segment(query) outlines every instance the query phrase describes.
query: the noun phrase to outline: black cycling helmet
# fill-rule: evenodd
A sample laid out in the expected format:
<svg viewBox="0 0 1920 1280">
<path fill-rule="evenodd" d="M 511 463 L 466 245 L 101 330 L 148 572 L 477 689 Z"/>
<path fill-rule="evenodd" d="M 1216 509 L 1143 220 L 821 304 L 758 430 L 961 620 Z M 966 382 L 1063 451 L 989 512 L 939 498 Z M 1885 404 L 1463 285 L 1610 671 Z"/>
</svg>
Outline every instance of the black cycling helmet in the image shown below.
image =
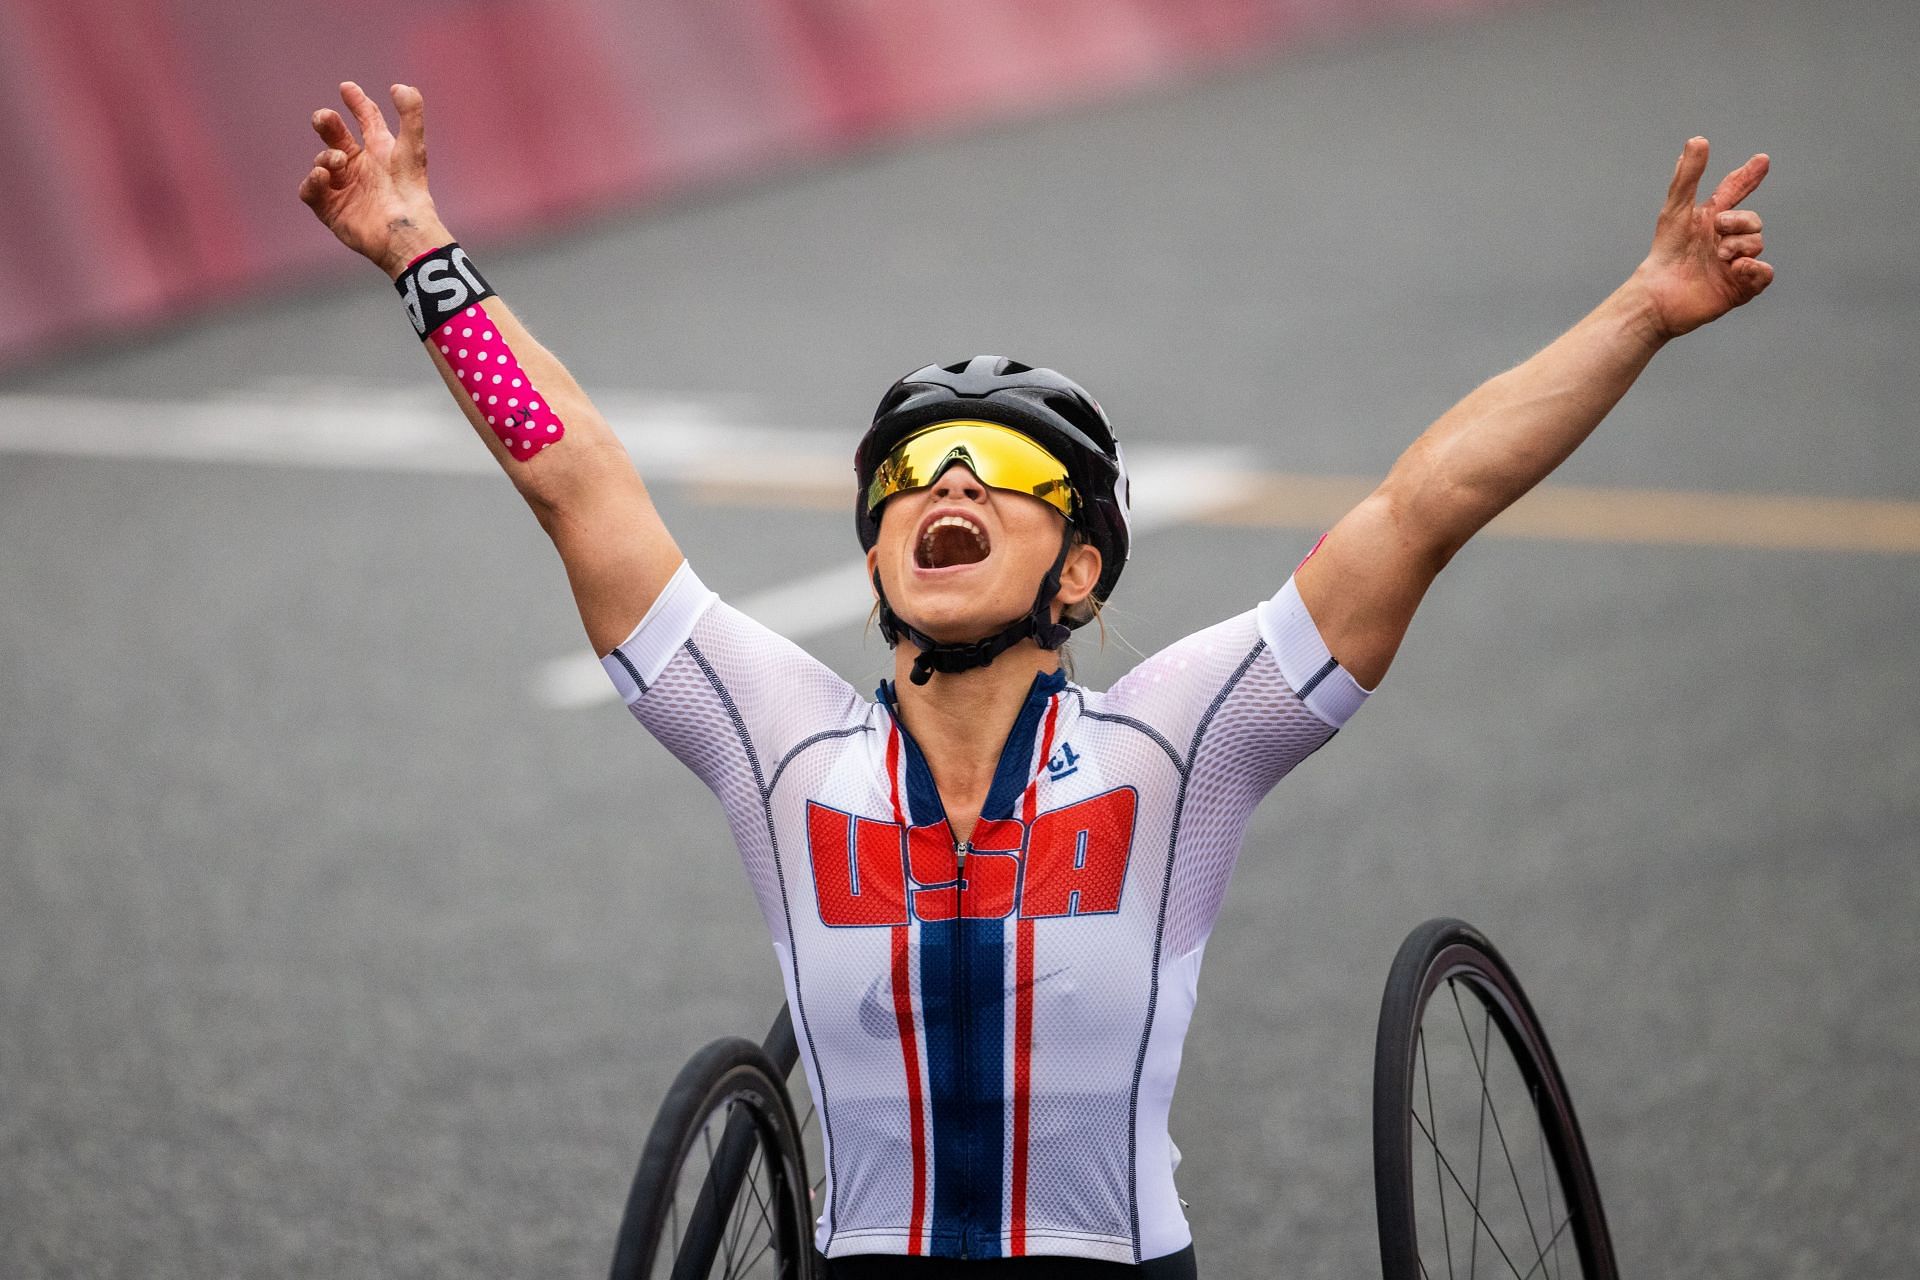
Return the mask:
<svg viewBox="0 0 1920 1280">
<path fill-rule="evenodd" d="M 1091 596 L 1104 603 L 1123 572 L 1130 548 L 1129 484 L 1123 456 L 1103 409 L 1080 385 L 1050 369 L 1033 367 L 998 355 L 981 355 L 950 365 L 928 365 L 896 381 L 881 399 L 870 427 L 856 450 L 856 528 L 864 551 L 878 539 L 879 512 L 867 510 L 867 494 L 877 468 L 900 441 L 918 430 L 953 419 L 976 419 L 1006 426 L 1032 439 L 1066 466 L 1078 501 L 1072 523 L 1102 555 L 1102 573 Z M 931 670 L 952 671 L 987 665 L 996 654 L 1031 634 L 1043 648 L 1058 648 L 1076 623 L 1053 624 L 1049 611 L 1069 544 L 1070 531 L 1052 570 L 1042 584 L 1031 614 L 991 637 L 962 646 L 934 641 L 901 622 L 880 592 L 882 633 L 892 645 L 903 633 L 924 651 L 914 670 L 915 683 L 924 683 Z"/>
</svg>

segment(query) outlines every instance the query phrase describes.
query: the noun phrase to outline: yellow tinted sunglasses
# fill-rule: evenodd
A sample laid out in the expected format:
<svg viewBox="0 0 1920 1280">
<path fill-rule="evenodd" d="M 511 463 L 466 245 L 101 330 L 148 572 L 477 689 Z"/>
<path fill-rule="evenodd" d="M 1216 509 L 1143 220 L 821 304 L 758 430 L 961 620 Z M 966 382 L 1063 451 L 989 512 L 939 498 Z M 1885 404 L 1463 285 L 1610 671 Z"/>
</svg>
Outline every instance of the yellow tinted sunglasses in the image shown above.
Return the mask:
<svg viewBox="0 0 1920 1280">
<path fill-rule="evenodd" d="M 960 419 L 935 424 L 901 440 L 879 465 L 866 493 L 866 511 L 871 514 L 885 499 L 901 492 L 928 486 L 956 462 L 965 464 L 981 482 L 992 488 L 1029 495 L 1047 502 L 1071 519 L 1078 504 L 1065 465 L 1028 437 L 1008 427 L 985 421 Z"/>
</svg>

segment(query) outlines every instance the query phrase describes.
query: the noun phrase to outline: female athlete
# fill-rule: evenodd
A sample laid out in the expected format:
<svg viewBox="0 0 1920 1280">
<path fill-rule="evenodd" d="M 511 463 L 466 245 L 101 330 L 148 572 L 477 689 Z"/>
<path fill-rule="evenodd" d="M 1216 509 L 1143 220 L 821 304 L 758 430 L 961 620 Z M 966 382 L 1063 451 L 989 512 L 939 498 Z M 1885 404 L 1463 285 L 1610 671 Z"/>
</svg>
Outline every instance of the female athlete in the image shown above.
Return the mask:
<svg viewBox="0 0 1920 1280">
<path fill-rule="evenodd" d="M 1762 181 L 1769 160 L 1757 154 L 1696 205 L 1709 147 L 1694 137 L 1680 156 L 1648 256 L 1617 291 L 1548 348 L 1474 391 L 1433 424 L 1265 603 L 1171 645 L 1102 694 L 1067 680 L 1058 650 L 1111 592 L 1128 558 L 1128 481 L 1119 445 L 1100 406 L 1065 376 L 991 355 L 916 371 L 889 389 L 856 453 L 855 518 L 896 672 L 871 702 L 805 653 L 714 598 L 674 543 L 621 444 L 562 365 L 530 336 L 447 232 L 428 193 L 421 92 L 393 85 L 398 135 L 357 85 L 340 86 L 360 137 L 331 109 L 312 117 L 324 145 L 299 193 L 339 239 L 389 272 L 443 380 L 558 548 L 594 649 L 634 715 L 720 798 L 768 926 L 823 1125 L 828 1181 L 815 1238 L 833 1276 L 1195 1276 L 1192 1239 L 1175 1190 L 1167 1118 L 1202 955 L 1251 811 L 1270 786 L 1332 736 L 1381 680 L 1429 583 L 1474 532 L 1553 470 L 1595 427 L 1664 343 L 1752 299 L 1770 283 L 1758 215 L 1735 208 Z"/>
</svg>

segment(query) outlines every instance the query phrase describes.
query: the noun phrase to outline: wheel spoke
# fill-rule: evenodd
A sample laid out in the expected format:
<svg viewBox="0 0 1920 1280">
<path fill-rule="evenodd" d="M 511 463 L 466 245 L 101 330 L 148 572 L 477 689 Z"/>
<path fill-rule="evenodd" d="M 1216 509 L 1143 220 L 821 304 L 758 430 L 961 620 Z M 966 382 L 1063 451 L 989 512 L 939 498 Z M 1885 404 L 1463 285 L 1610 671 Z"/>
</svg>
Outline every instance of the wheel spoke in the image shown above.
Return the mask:
<svg viewBox="0 0 1920 1280">
<path fill-rule="evenodd" d="M 1490 1030 L 1490 1010 L 1483 1010 L 1489 1024 L 1483 1027 L 1481 1050 L 1477 1051 L 1460 1002 L 1457 985 L 1449 978 L 1448 985 L 1480 1083 L 1480 1092 L 1474 1176 L 1473 1204 L 1478 1207 L 1481 1193 L 1484 1145 L 1488 1098 L 1488 1086 L 1484 1064 L 1484 1056 Z M 1480 1229 L 1477 1215 L 1471 1236 L 1469 1280 L 1477 1276 L 1477 1243 Z"/>
<path fill-rule="evenodd" d="M 722 1150 L 726 1151 L 737 1145 L 735 1124 L 743 1121 L 750 1125 L 751 1121 L 739 1107 L 737 1103 L 729 1103 L 725 1111 L 726 1121 L 723 1131 Z M 724 1275 L 733 1275 L 734 1245 L 738 1231 L 732 1232 L 732 1239 L 724 1225 L 720 1233 L 720 1249 L 725 1261 Z M 732 1205 L 724 1207 L 716 1206 L 722 1214 L 732 1216 L 740 1205 L 739 1193 L 736 1189 Z M 708 1178 L 712 1181 L 713 1173 L 710 1168 Z"/>
<path fill-rule="evenodd" d="M 1558 1266 L 1558 1240 L 1571 1224 L 1574 1217 L 1570 1214 L 1553 1232 L 1548 1242 L 1547 1248 L 1553 1250 Z M 1540 1255 L 1520 1280 L 1530 1280 L 1535 1271 L 1542 1268 L 1546 1255 L 1547 1249 L 1543 1249 Z"/>
<path fill-rule="evenodd" d="M 749 1234 L 749 1239 L 758 1234 L 759 1225 L 766 1225 L 769 1243 L 776 1238 L 778 1230 L 768 1197 L 762 1197 L 759 1179 L 756 1173 L 744 1183 L 745 1194 L 736 1201 L 743 1223 L 745 1219 L 749 1195 L 758 1212 L 753 1232 Z M 763 1160 L 757 1160 L 758 1168 L 767 1170 L 770 1183 L 772 1181 L 771 1166 Z M 755 1254 L 741 1270 L 742 1275 L 764 1249 Z"/>
<path fill-rule="evenodd" d="M 1464 1197 L 1466 1193 L 1465 1186 L 1434 1140 L 1433 1136 L 1415 1113 L 1414 1118 L 1435 1152 L 1437 1161 L 1442 1165 Z M 1491 1224 L 1486 1222 L 1480 1212 L 1478 1204 L 1469 1205 L 1475 1216 L 1481 1223 L 1491 1241 L 1518 1280 L 1522 1275 L 1506 1252 Z"/>
<path fill-rule="evenodd" d="M 738 1274 L 732 1269 L 732 1260 L 736 1255 L 738 1242 L 747 1225 L 746 1199 L 736 1191 L 730 1213 L 726 1254 L 729 1260 L 728 1275 Z M 756 1140 L 753 1158 L 746 1172 L 742 1186 L 750 1189 L 755 1186 L 762 1153 Z"/>
<path fill-rule="evenodd" d="M 770 1250 L 774 1248 L 776 1242 L 774 1237 L 770 1235 L 767 1240 L 760 1248 L 747 1262 L 739 1274 L 743 1276 L 747 1275 L 754 1264 Z"/>
<path fill-rule="evenodd" d="M 746 1254 L 735 1265 L 731 1263 L 726 1275 L 730 1280 L 734 1277 L 744 1277 L 750 1274 L 754 1265 L 773 1244 L 774 1236 L 770 1230 L 762 1243 L 759 1224 L 755 1223 L 752 1229 L 745 1232 L 745 1241 L 737 1247 L 736 1254 Z M 744 1252 L 749 1248 L 754 1249 L 750 1254 Z"/>
<path fill-rule="evenodd" d="M 1440 1176 L 1442 1157 L 1437 1140 L 1423 1125 L 1434 1151 L 1436 1188 L 1439 1197 L 1444 1246 L 1446 1251 L 1448 1275 L 1451 1280 L 1454 1274 L 1451 1256 L 1450 1233 L 1443 1181 Z M 1428 1054 L 1425 1050 L 1423 1026 L 1417 1034 L 1416 1053 L 1421 1063 L 1428 1104 L 1428 1116 L 1433 1125 L 1433 1130 L 1437 1132 L 1437 1118 L 1433 1105 Z M 1477 1216 L 1478 1210 L 1476 1205 L 1472 1206 Z"/>
<path fill-rule="evenodd" d="M 1480 1069 L 1483 1089 L 1482 1098 L 1493 1121 L 1494 1126 L 1533 1245 L 1538 1250 L 1541 1246 L 1540 1238 L 1533 1224 L 1525 1192 L 1504 1133 L 1497 1107 L 1486 1087 L 1485 1068 L 1476 1054 L 1476 1067 Z M 1490 1041 L 1486 1053 L 1487 1059 L 1491 1057 Z M 1538 1113 L 1536 1104 L 1536 1123 L 1538 1123 Z M 1469 1038 L 1470 1051 L 1472 1046 Z"/>
<path fill-rule="evenodd" d="M 773 1220 L 772 1210 L 766 1198 L 762 1197 L 757 1179 L 746 1183 L 746 1188 L 751 1195 L 759 1211 L 759 1221 L 767 1225 L 770 1232 L 776 1229 Z"/>
</svg>

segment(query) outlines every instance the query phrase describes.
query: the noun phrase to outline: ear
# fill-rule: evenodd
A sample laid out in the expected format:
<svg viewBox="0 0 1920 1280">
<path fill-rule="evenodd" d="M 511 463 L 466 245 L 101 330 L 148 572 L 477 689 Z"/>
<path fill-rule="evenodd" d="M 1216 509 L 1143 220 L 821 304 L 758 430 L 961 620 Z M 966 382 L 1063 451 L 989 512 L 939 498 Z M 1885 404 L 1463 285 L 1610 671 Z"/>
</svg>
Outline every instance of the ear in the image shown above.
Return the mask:
<svg viewBox="0 0 1920 1280">
<path fill-rule="evenodd" d="M 877 542 L 874 547 L 869 549 L 866 554 L 866 579 L 871 589 L 879 560 L 879 550 Z M 879 594 L 875 592 L 876 602 Z"/>
<path fill-rule="evenodd" d="M 1055 599 L 1064 607 L 1070 607 L 1087 598 L 1098 584 L 1102 569 L 1102 557 L 1099 549 L 1090 544 L 1082 544 L 1071 549 L 1061 572 L 1060 587 Z"/>
</svg>

